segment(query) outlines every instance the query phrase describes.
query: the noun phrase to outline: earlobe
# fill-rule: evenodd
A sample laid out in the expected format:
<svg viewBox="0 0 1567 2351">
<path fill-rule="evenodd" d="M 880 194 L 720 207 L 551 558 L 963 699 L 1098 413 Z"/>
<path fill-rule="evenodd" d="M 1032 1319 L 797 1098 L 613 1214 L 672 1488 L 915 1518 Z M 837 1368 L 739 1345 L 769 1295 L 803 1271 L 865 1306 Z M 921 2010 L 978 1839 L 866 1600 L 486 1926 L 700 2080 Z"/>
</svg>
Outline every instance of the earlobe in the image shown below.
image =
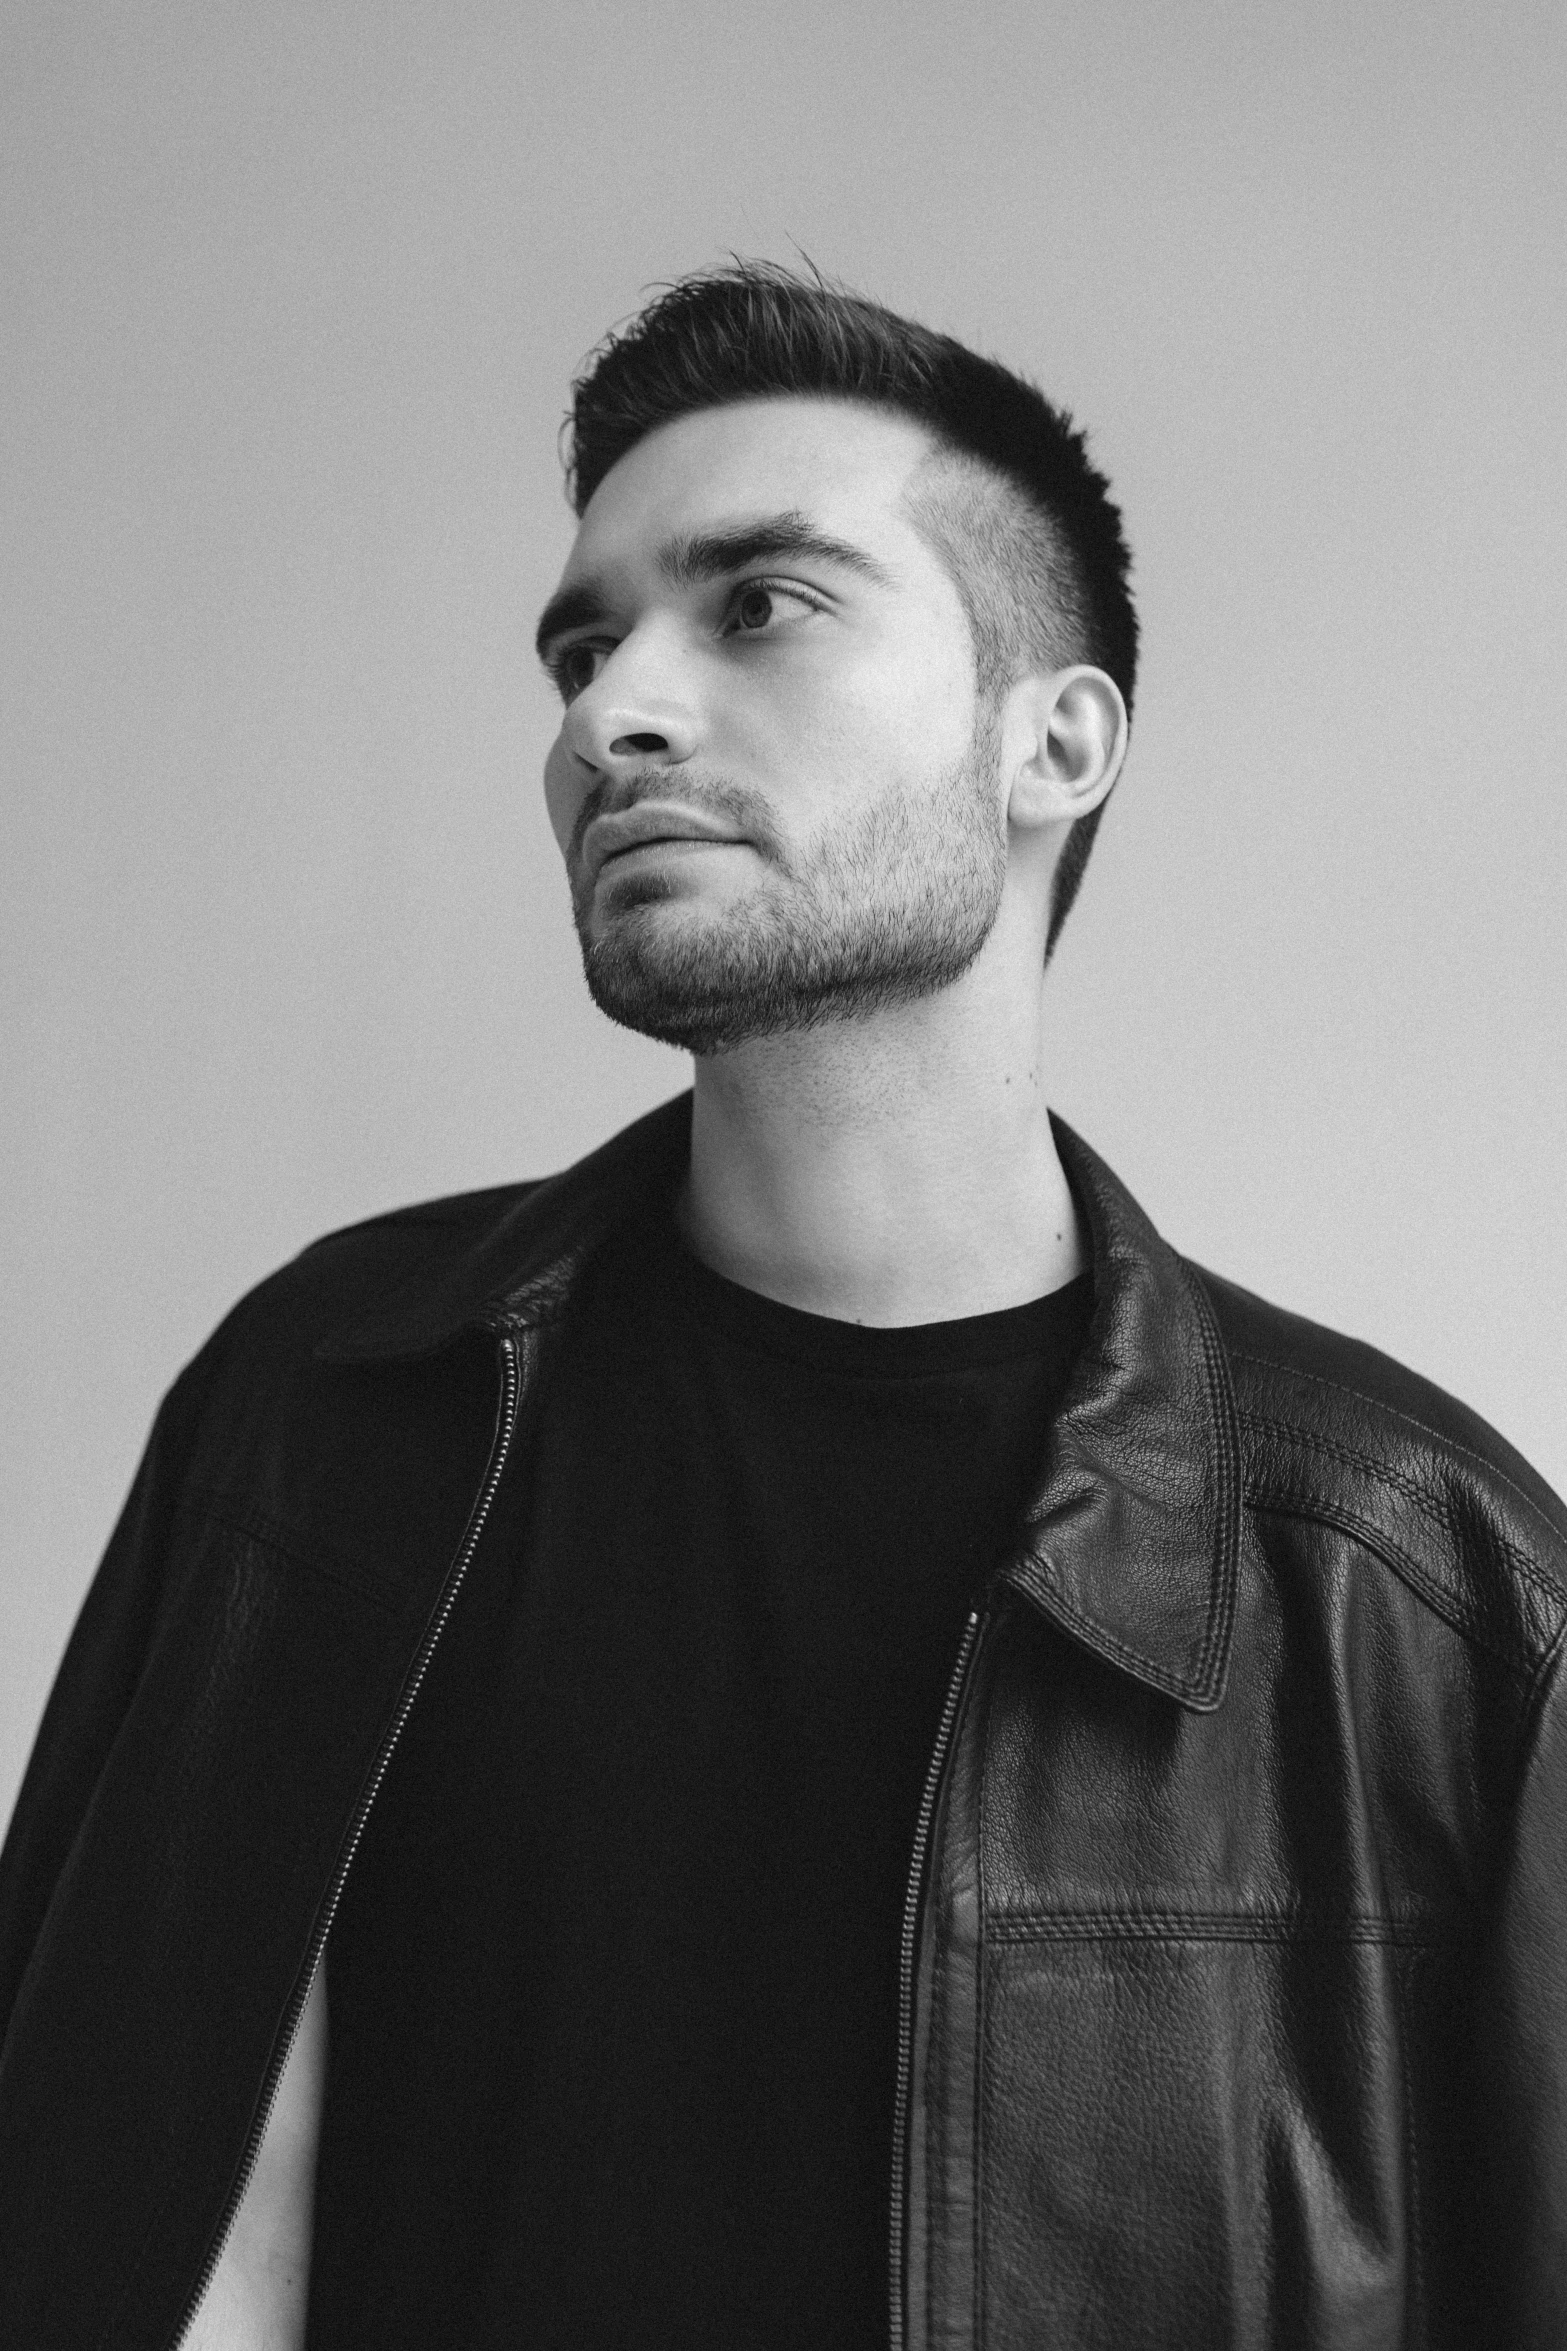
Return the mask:
<svg viewBox="0 0 1567 2351">
<path fill-rule="evenodd" d="M 1097 667 L 1077 664 L 1069 669 L 1020 681 L 1008 699 L 1008 730 L 1015 748 L 1008 812 L 1011 823 L 1031 828 L 1073 822 L 1099 805 L 1113 787 L 1124 761 L 1129 726 L 1124 700 L 1113 678 Z"/>
</svg>

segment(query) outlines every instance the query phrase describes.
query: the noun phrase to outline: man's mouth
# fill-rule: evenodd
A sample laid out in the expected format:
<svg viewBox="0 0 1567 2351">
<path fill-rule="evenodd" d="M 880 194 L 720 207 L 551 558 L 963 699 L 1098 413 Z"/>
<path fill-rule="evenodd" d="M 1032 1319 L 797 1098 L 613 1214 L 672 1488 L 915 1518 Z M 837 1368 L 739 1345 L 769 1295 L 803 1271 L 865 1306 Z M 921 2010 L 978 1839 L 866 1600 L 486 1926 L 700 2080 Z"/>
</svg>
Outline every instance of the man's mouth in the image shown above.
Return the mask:
<svg viewBox="0 0 1567 2351">
<path fill-rule="evenodd" d="M 646 802 L 618 814 L 597 816 L 586 829 L 581 849 L 589 878 L 594 881 L 611 862 L 640 850 L 663 846 L 744 846 L 745 836 L 720 819 L 675 803 Z"/>
</svg>

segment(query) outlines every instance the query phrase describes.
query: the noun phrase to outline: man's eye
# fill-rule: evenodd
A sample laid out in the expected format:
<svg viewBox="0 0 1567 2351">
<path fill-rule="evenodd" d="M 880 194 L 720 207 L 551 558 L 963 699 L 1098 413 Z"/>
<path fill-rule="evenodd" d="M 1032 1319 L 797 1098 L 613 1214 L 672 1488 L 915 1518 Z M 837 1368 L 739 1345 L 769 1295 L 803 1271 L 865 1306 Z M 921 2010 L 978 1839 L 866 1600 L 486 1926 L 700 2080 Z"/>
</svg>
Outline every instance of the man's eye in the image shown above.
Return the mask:
<svg viewBox="0 0 1567 2351">
<path fill-rule="evenodd" d="M 573 699 L 592 683 L 598 673 L 603 649 L 587 641 L 565 646 L 552 656 L 549 665 L 558 690 L 566 701 Z"/>
<path fill-rule="evenodd" d="M 743 630 L 757 630 L 765 627 L 772 618 L 774 606 L 773 595 L 768 589 L 759 585 L 751 585 L 742 590 L 736 600 L 735 617 Z"/>
<path fill-rule="evenodd" d="M 729 608 L 733 630 L 737 633 L 759 633 L 777 621 L 822 610 L 820 603 L 804 589 L 790 583 L 753 581 L 744 585 L 735 593 Z"/>
</svg>

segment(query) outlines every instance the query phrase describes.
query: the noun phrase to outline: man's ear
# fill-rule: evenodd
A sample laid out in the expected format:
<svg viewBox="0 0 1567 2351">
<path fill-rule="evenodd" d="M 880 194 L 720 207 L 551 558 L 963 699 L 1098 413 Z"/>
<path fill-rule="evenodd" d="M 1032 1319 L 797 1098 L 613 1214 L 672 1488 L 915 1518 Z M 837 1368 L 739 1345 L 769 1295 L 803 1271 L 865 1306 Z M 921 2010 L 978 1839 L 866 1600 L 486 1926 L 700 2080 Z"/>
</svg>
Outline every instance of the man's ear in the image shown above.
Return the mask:
<svg viewBox="0 0 1567 2351">
<path fill-rule="evenodd" d="M 1031 675 L 1017 682 L 1007 696 L 1003 717 L 1003 745 L 1009 779 L 1007 815 L 1010 824 L 1029 830 L 1075 821 L 1097 807 L 1112 789 L 1125 759 L 1129 720 L 1121 691 L 1111 677 L 1098 667 L 1076 665 L 1047 675 Z"/>
</svg>

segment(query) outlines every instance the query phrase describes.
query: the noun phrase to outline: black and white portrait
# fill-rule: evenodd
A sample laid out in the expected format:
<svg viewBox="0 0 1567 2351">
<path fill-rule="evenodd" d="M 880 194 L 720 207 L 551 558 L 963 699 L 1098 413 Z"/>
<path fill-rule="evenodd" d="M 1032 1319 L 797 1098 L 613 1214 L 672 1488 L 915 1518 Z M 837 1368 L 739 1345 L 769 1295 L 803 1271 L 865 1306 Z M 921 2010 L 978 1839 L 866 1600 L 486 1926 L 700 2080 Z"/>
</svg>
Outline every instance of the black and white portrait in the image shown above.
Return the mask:
<svg viewBox="0 0 1567 2351">
<path fill-rule="evenodd" d="M 6 1310 L 0 1321 L 0 2339 L 22 2351 L 937 2351 L 1548 2351 L 1567 2342 L 1567 801 L 1565 21 L 1553 7 L 829 7 L 114 6 L 19 10 L 0 39 Z"/>
</svg>

